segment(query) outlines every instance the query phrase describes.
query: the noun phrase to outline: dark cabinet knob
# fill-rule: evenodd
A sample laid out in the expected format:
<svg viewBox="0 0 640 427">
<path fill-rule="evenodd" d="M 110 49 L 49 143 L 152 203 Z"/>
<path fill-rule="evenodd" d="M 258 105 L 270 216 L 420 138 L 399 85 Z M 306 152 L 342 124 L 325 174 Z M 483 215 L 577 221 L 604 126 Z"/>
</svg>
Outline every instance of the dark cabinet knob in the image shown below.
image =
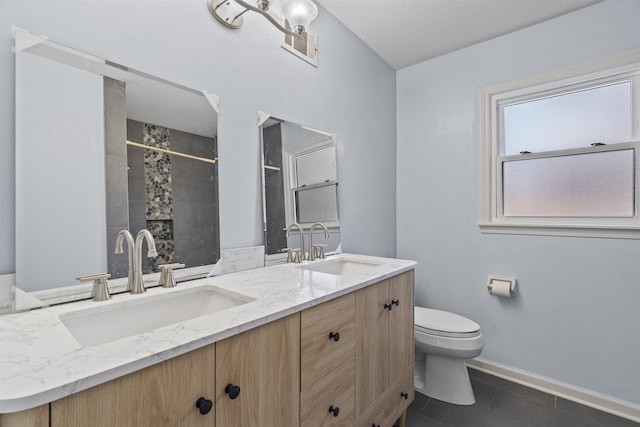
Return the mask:
<svg viewBox="0 0 640 427">
<path fill-rule="evenodd" d="M 372 426 L 370 427 L 380 427 L 380 425 L 378 424 L 374 424 L 376 423 L 372 424 Z"/>
<path fill-rule="evenodd" d="M 240 387 L 236 385 L 230 384 L 228 384 L 225 388 L 225 393 L 227 393 L 228 394 L 230 399 L 235 399 L 239 396 L 240 392 Z"/>
<path fill-rule="evenodd" d="M 384 308 L 389 310 L 390 312 L 392 309 L 392 304 L 384 304 Z"/>
<path fill-rule="evenodd" d="M 406 401 L 408 398 L 408 393 L 404 392 L 401 392 L 401 398 L 404 398 Z"/>
<path fill-rule="evenodd" d="M 210 400 L 203 397 L 200 397 L 196 402 L 195 406 L 199 409 L 200 414 L 204 415 L 208 414 L 211 410 L 213 406 L 213 402 Z"/>
<path fill-rule="evenodd" d="M 334 340 L 334 341 L 338 342 L 340 338 L 340 334 L 339 332 L 335 332 L 331 331 L 329 335 L 329 338 Z"/>
<path fill-rule="evenodd" d="M 392 304 L 397 305 L 395 306 L 399 306 L 399 300 L 392 300 Z"/>
<path fill-rule="evenodd" d="M 339 407 L 330 406 L 329 408 L 329 412 L 333 414 L 334 417 L 337 417 L 339 414 Z"/>
</svg>

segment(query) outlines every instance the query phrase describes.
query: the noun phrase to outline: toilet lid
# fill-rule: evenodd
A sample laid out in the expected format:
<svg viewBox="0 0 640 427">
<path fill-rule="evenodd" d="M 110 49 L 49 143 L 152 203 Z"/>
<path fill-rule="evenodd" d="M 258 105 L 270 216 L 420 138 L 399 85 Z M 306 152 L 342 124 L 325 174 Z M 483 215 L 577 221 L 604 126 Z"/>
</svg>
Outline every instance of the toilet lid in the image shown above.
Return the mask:
<svg viewBox="0 0 640 427">
<path fill-rule="evenodd" d="M 459 315 L 449 312 L 421 307 L 416 306 L 414 312 L 415 320 L 415 326 L 424 329 L 442 332 L 458 334 L 465 334 L 479 331 L 480 327 L 476 322 Z"/>
</svg>

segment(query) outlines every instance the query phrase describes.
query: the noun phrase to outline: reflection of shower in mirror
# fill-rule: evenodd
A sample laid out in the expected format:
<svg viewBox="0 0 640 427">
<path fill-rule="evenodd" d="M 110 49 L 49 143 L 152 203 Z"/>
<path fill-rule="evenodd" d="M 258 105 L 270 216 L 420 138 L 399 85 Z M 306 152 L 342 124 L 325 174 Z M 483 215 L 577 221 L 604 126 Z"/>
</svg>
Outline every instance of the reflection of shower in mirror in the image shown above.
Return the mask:
<svg viewBox="0 0 640 427">
<path fill-rule="evenodd" d="M 177 84 L 55 43 L 43 38 L 17 29 L 15 33 L 16 94 L 16 287 L 40 297 L 53 295 L 57 288 L 78 284 L 76 277 L 88 273 L 107 272 L 114 278 L 128 276 L 127 257 L 115 257 L 116 234 L 125 228 L 135 232 L 146 227 L 153 233 L 164 261 L 186 263 L 185 275 L 216 263 L 219 257 L 217 130 L 217 96 Z M 61 295 L 71 300 L 87 296 L 66 290 Z M 150 263 L 145 272 L 157 271 Z M 152 195 L 153 203 L 145 199 Z"/>
</svg>

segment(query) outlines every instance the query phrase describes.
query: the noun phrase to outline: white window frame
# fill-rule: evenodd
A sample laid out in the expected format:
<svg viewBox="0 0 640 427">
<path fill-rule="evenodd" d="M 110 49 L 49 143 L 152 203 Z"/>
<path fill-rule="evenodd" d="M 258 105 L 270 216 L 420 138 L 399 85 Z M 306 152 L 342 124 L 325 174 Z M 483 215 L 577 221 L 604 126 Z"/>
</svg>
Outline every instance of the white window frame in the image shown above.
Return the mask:
<svg viewBox="0 0 640 427">
<path fill-rule="evenodd" d="M 290 150 L 283 150 L 283 173 L 285 177 L 285 218 L 286 224 L 298 223 L 305 229 L 309 227 L 312 223 L 303 223 L 299 222 L 296 214 L 296 192 L 302 188 L 306 189 L 315 188 L 323 186 L 338 186 L 339 180 L 320 183 L 304 187 L 298 187 L 297 180 L 296 159 L 309 154 L 323 150 L 332 149 L 335 154 L 337 154 L 337 145 L 334 137 L 329 134 L 327 139 L 321 141 L 307 146 L 290 148 Z M 339 196 L 338 195 L 337 206 L 337 211 L 338 219 L 335 221 L 327 221 L 323 223 L 332 231 L 339 230 L 340 222 L 339 216 L 340 208 Z"/>
<path fill-rule="evenodd" d="M 481 92 L 482 131 L 480 213 L 479 227 L 482 233 L 551 235 L 591 237 L 624 238 L 640 238 L 640 214 L 639 210 L 640 188 L 640 50 L 634 50 L 620 55 L 567 68 L 540 75 L 485 88 Z M 521 160 L 634 148 L 635 177 L 635 215 L 631 217 L 505 217 L 502 212 L 502 163 L 517 158 Z M 562 93 L 625 80 L 632 80 L 632 118 L 631 141 L 618 144 L 508 156 L 504 155 L 502 111 L 505 106 L 524 101 L 538 99 L 553 94 Z"/>
</svg>

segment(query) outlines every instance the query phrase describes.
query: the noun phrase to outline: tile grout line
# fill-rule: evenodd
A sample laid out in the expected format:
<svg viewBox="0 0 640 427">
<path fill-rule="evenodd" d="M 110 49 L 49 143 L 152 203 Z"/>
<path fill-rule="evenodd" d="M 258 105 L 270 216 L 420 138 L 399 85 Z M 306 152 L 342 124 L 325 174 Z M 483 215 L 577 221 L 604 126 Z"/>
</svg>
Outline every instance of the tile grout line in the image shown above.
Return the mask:
<svg viewBox="0 0 640 427">
<path fill-rule="evenodd" d="M 433 398 L 429 397 L 428 398 L 424 404 L 420 409 L 420 412 L 425 409 L 428 404 L 432 399 Z"/>
<path fill-rule="evenodd" d="M 489 404 L 487 410 L 487 412 L 491 412 L 492 407 L 493 403 L 498 391 L 498 387 L 493 387 L 493 391 L 490 401 L 489 399 Z"/>
</svg>

